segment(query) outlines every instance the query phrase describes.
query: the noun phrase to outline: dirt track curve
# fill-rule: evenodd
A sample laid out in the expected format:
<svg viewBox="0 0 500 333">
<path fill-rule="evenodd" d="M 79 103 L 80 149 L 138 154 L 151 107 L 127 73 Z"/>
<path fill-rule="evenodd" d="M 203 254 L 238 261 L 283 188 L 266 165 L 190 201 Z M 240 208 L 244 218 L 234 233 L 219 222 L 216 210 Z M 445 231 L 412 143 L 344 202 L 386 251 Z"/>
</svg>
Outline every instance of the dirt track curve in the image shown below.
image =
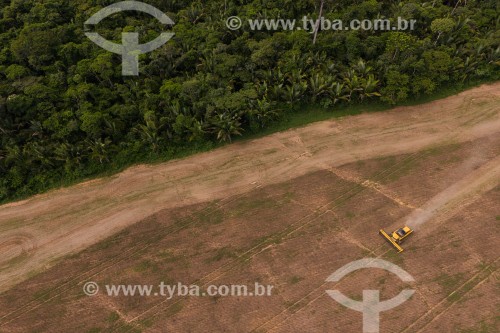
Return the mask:
<svg viewBox="0 0 500 333">
<path fill-rule="evenodd" d="M 243 193 L 264 185 L 279 183 L 318 170 L 337 167 L 355 161 L 414 152 L 457 142 L 464 142 L 500 133 L 500 83 L 479 87 L 445 99 L 418 106 L 397 108 L 388 112 L 362 115 L 321 122 L 254 140 L 235 144 L 184 159 L 151 166 L 133 167 L 113 177 L 97 180 L 58 190 L 20 202 L 0 206 L 0 249 L 3 254 L 0 258 L 0 292 L 4 291 L 35 273 L 51 266 L 62 257 L 88 247 L 161 210 L 223 198 Z M 464 190 L 470 187 L 476 190 L 486 182 L 491 186 L 499 183 L 498 157 L 484 167 L 487 173 L 473 172 L 460 186 L 461 192 L 452 188 L 441 196 L 465 195 Z M 443 199 L 437 196 L 436 203 Z M 437 207 L 422 207 L 431 210 Z"/>
</svg>

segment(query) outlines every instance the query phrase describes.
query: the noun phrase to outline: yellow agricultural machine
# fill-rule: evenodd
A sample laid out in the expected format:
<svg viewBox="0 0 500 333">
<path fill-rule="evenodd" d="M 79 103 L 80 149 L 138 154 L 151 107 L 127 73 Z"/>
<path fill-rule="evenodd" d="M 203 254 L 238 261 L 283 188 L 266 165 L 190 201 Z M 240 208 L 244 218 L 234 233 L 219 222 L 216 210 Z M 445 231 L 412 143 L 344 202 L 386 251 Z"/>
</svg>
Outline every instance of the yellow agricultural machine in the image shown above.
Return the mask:
<svg viewBox="0 0 500 333">
<path fill-rule="evenodd" d="M 403 252 L 403 248 L 400 245 L 404 239 L 410 235 L 413 231 L 412 229 L 407 226 L 404 227 L 399 229 L 395 231 L 390 235 L 386 233 L 382 228 L 379 233 L 387 240 L 397 249 L 398 253 Z"/>
</svg>

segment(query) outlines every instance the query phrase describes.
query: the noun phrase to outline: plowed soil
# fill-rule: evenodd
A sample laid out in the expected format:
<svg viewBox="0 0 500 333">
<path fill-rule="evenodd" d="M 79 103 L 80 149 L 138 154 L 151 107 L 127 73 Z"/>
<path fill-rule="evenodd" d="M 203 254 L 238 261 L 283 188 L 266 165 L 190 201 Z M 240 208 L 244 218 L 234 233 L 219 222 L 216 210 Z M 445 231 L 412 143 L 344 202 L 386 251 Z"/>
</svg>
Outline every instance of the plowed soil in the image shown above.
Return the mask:
<svg viewBox="0 0 500 333">
<path fill-rule="evenodd" d="M 215 151 L 159 165 L 134 167 L 116 176 L 58 190 L 0 208 L 0 332 L 362 332 L 362 314 L 339 305 L 325 291 L 335 288 L 360 301 L 363 289 L 380 289 L 383 300 L 394 297 L 401 289 L 415 288 L 416 294 L 403 306 L 381 313 L 381 332 L 498 332 L 498 264 L 500 200 L 500 84 L 482 86 L 449 98 L 422 105 L 328 121 L 221 148 Z M 93 298 L 83 295 L 82 285 L 90 280 L 103 284 L 127 284 L 156 285 L 160 283 L 211 285 L 260 283 L 275 286 L 271 297 L 179 297 L 169 300 L 159 297 L 109 297 L 102 292 Z M 380 270 L 355 272 L 336 284 L 324 281 L 337 269 L 356 259 L 381 257 L 402 267 L 415 278 L 415 283 L 407 285 L 391 274 Z M 377 234 L 380 228 L 390 232 L 406 223 L 416 230 L 403 245 L 406 251 L 399 255 Z"/>
</svg>

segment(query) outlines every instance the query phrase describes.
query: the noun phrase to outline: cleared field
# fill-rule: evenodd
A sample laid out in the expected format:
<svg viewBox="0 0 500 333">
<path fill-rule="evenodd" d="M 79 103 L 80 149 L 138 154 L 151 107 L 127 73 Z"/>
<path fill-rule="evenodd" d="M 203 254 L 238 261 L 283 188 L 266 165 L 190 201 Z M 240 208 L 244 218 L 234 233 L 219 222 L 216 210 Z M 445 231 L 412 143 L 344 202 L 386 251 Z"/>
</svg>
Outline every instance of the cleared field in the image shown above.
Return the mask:
<svg viewBox="0 0 500 333">
<path fill-rule="evenodd" d="M 381 314 L 381 332 L 498 332 L 498 262 L 500 206 L 500 98 L 498 84 L 472 90 L 446 100 L 419 107 L 403 108 L 382 114 L 365 115 L 313 125 L 160 166 L 134 168 L 110 180 L 102 180 L 47 194 L 21 203 L 0 207 L 0 246 L 7 254 L 0 262 L 0 273 L 3 292 L 0 296 L 0 332 L 362 332 L 362 315 L 339 305 L 325 293 L 329 289 L 337 289 L 359 301 L 364 289 L 380 289 L 382 299 L 389 299 L 408 286 L 393 275 L 381 270 L 362 270 L 347 276 L 339 284 L 324 282 L 331 273 L 355 259 L 380 257 L 401 266 L 415 278 L 415 295 L 403 305 Z M 169 284 L 225 285 L 258 283 L 275 286 L 271 297 L 146 297 L 85 296 L 81 286 L 89 281 L 105 284 L 157 285 L 162 281 Z M 416 229 L 399 256 L 377 233 L 380 228 L 391 230 L 407 222 Z"/>
</svg>

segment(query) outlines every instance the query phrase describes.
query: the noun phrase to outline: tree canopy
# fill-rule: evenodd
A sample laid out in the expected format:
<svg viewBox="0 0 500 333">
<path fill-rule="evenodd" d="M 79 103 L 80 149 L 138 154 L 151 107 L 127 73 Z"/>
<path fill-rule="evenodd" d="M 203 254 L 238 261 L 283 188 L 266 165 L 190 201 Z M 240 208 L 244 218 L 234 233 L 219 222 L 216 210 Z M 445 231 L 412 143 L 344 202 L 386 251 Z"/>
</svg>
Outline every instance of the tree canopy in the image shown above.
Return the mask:
<svg viewBox="0 0 500 333">
<path fill-rule="evenodd" d="M 235 32 L 225 26 L 226 18 L 236 14 L 244 20 L 259 18 L 288 18 L 317 17 L 320 1 L 310 0 L 271 1 L 251 0 L 197 0 L 144 0 L 166 13 L 177 23 L 171 29 L 176 36 L 159 50 L 140 56 L 140 77 L 121 76 L 121 57 L 100 48 L 85 36 L 84 22 L 103 7 L 115 2 L 106 0 L 0 0 L 0 201 L 43 191 L 64 179 L 79 179 L 102 172 L 113 166 L 146 160 L 152 156 L 170 156 L 223 142 L 229 142 L 243 133 L 258 132 L 291 111 L 300 112 L 302 106 L 307 104 L 328 109 L 354 103 L 368 103 L 379 100 L 391 104 L 403 102 L 410 97 L 433 93 L 440 87 L 473 80 L 494 80 L 499 78 L 500 34 L 499 5 L 497 0 L 439 1 L 379 1 L 373 0 L 325 1 L 323 13 L 326 18 L 344 20 L 385 18 L 395 21 L 399 17 L 418 20 L 414 31 L 320 31 L 314 46 L 311 33 L 306 31 L 252 31 L 246 26 Z M 95 29 L 105 38 L 119 42 L 123 31 L 139 31 L 141 43 L 155 39 L 165 28 L 146 14 L 128 12 L 116 14 L 102 21 Z"/>
</svg>

